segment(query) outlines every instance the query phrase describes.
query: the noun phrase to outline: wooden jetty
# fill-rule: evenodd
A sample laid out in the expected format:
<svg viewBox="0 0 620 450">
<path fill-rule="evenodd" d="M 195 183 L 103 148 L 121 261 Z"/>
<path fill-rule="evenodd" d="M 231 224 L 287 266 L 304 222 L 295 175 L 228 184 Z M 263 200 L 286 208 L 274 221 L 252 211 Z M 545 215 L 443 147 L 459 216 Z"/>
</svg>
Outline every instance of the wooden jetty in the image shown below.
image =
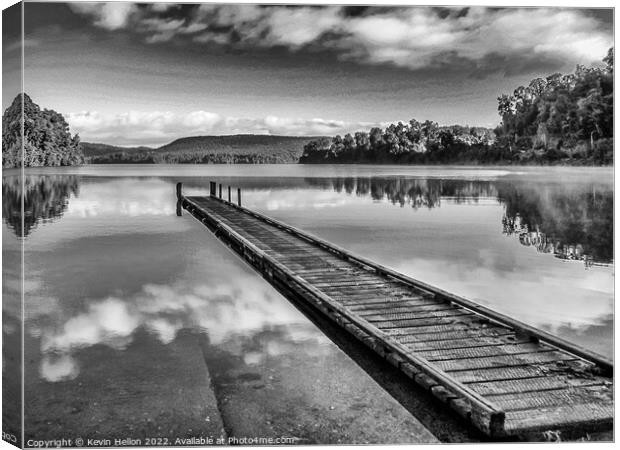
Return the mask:
<svg viewBox="0 0 620 450">
<path fill-rule="evenodd" d="M 466 299 L 404 275 L 281 222 L 241 206 L 241 191 L 238 190 L 237 204 L 230 202 L 230 188 L 227 201 L 217 196 L 216 184 L 212 182 L 209 196 L 183 196 L 181 183 L 177 184 L 178 210 L 185 209 L 203 224 L 274 286 L 285 295 L 313 306 L 369 347 L 491 438 L 503 438 L 549 432 L 601 431 L 613 429 L 613 362 L 595 353 Z"/>
</svg>

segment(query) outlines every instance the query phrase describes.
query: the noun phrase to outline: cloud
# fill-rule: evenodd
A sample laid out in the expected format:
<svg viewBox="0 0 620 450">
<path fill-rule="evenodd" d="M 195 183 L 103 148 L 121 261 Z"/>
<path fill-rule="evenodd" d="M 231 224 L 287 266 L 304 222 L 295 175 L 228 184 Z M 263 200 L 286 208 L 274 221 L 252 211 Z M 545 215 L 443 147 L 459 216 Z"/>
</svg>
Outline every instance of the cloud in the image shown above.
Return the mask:
<svg viewBox="0 0 620 450">
<path fill-rule="evenodd" d="M 116 30 L 127 26 L 131 15 L 137 11 L 137 7 L 134 3 L 120 2 L 110 2 L 106 3 L 68 3 L 68 6 L 75 12 L 93 17 L 96 26 L 110 30 Z"/>
<path fill-rule="evenodd" d="M 182 34 L 192 34 L 203 30 L 207 28 L 206 24 L 193 23 L 189 25 L 185 25 L 185 19 L 177 19 L 171 18 L 167 19 L 163 18 L 149 18 L 141 21 L 138 27 L 146 33 L 154 32 L 145 38 L 145 42 L 150 43 L 165 42 L 171 40 L 175 35 Z"/>
<path fill-rule="evenodd" d="M 178 29 L 184 24 L 185 20 L 183 19 L 163 19 L 163 20 L 152 18 L 154 19 L 145 19 L 140 24 L 150 31 L 159 31 L 157 32 L 173 31 Z"/>
<path fill-rule="evenodd" d="M 343 23 L 343 37 L 334 41 L 334 45 L 345 59 L 357 59 L 376 64 L 388 63 L 412 69 L 446 66 L 454 62 L 463 61 L 484 65 L 487 60 L 495 55 L 503 55 L 508 66 L 513 61 L 536 59 L 564 59 L 568 61 L 589 63 L 600 60 L 613 42 L 611 33 L 600 30 L 600 23 L 593 18 L 584 16 L 577 10 L 518 8 L 495 10 L 483 8 L 469 8 L 466 13 L 457 14 L 455 9 L 444 18 L 431 8 L 407 8 L 399 10 L 398 14 L 390 13 L 353 18 Z"/>
<path fill-rule="evenodd" d="M 471 68 L 515 70 L 546 61 L 590 64 L 601 60 L 613 43 L 612 31 L 595 17 L 580 9 L 538 8 L 495 8 L 369 7 L 351 14 L 351 8 L 338 6 L 269 6 L 234 4 L 225 5 L 203 4 L 182 11 L 172 5 L 160 4 L 138 9 L 129 3 L 72 4 L 74 11 L 94 17 L 95 25 L 109 29 L 127 28 L 144 35 L 145 42 L 155 44 L 180 39 L 190 43 L 263 48 L 284 47 L 294 52 L 307 47 L 315 51 L 326 50 L 336 52 L 341 59 L 370 64 L 389 64 L 414 70 L 464 64 Z"/>
<path fill-rule="evenodd" d="M 120 145 L 162 145 L 177 138 L 195 135 L 256 134 L 287 135 L 305 135 L 309 136 L 343 134 L 360 130 L 366 130 L 374 126 L 383 126 L 383 123 L 361 122 L 349 122 L 316 118 L 286 118 L 271 116 L 260 118 L 238 118 L 205 111 L 194 111 L 186 113 L 132 111 L 119 114 L 104 114 L 97 112 L 85 111 L 65 114 L 73 132 L 78 132 L 84 141 L 97 142 Z"/>
<path fill-rule="evenodd" d="M 337 31 L 341 29 L 342 19 L 339 14 L 341 7 L 302 7 L 288 8 L 282 7 L 266 8 L 253 5 L 201 5 L 199 9 L 200 20 L 205 20 L 220 27 L 230 27 L 241 36 L 241 41 L 269 47 L 279 45 L 287 46 L 292 49 L 297 49 L 314 41 L 329 31 Z"/>
<path fill-rule="evenodd" d="M 155 12 L 165 12 L 169 10 L 176 9 L 180 7 L 180 6 L 181 5 L 172 3 L 173 4 L 163 3 L 154 3 L 150 5 L 150 9 Z"/>
<path fill-rule="evenodd" d="M 13 42 L 4 44 L 2 49 L 3 53 L 7 53 L 19 50 L 23 48 L 31 48 L 36 47 L 40 45 L 40 40 L 25 38 L 23 41 L 21 38 Z"/>
</svg>

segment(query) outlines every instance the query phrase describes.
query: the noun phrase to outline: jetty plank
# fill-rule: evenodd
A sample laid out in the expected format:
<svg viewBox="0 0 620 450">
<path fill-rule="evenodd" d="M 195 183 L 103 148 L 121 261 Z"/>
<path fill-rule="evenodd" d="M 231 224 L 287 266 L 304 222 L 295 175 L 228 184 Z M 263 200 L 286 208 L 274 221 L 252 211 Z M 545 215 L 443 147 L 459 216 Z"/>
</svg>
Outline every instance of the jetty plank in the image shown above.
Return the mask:
<svg viewBox="0 0 620 450">
<path fill-rule="evenodd" d="M 551 351 L 547 352 L 538 352 L 514 355 L 509 354 L 472 358 L 435 361 L 435 365 L 439 367 L 447 373 L 451 374 L 458 371 L 467 371 L 491 368 L 519 366 L 523 366 L 548 362 L 569 361 L 576 360 L 578 357 L 559 351 Z"/>
<path fill-rule="evenodd" d="M 595 402 L 576 404 L 564 404 L 545 407 L 540 407 L 530 410 L 510 411 L 506 413 L 506 431 L 510 433 L 514 430 L 554 430 L 558 428 L 564 428 L 587 425 L 593 428 L 607 429 L 613 426 L 613 402 Z"/>
<path fill-rule="evenodd" d="M 543 397 L 537 392 L 498 395 L 493 397 L 495 403 L 507 411 L 530 410 L 550 406 L 581 404 L 591 402 L 598 397 L 606 404 L 611 402 L 611 394 L 609 389 L 604 385 L 594 385 L 590 386 L 582 386 L 556 390 L 546 392 Z"/>
<path fill-rule="evenodd" d="M 211 196 L 185 196 L 177 189 L 179 203 L 281 292 L 291 298 L 313 306 L 434 395 L 489 436 L 498 438 L 538 430 L 554 430 L 569 427 L 586 430 L 613 427 L 613 363 L 602 356 L 463 298 L 411 278 L 267 216 Z"/>
</svg>

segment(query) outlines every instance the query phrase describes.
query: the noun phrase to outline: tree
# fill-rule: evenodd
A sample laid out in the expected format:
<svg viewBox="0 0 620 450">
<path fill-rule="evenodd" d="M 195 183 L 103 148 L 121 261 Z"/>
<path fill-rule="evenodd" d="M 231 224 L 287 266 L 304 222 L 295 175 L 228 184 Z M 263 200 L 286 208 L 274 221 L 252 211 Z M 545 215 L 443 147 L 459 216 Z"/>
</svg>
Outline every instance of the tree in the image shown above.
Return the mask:
<svg viewBox="0 0 620 450">
<path fill-rule="evenodd" d="M 606 56 L 603 60 L 606 64 L 606 71 L 609 73 L 613 74 L 614 56 L 614 49 L 613 47 L 608 50 L 608 52 Z"/>
<path fill-rule="evenodd" d="M 381 150 L 385 143 L 383 139 L 383 131 L 379 127 L 374 127 L 370 129 L 369 137 L 370 145 L 373 151 L 376 153 Z"/>
<path fill-rule="evenodd" d="M 520 86 L 510 95 L 503 94 L 498 99 L 498 112 L 502 119 L 502 124 L 499 130 L 503 136 L 501 141 L 511 147 L 512 143 L 525 151 L 532 150 L 532 146 L 545 149 L 551 158 L 550 152 L 563 149 L 583 153 L 585 149 L 589 149 L 590 156 L 598 140 L 613 138 L 613 47 L 603 60 L 607 66 L 603 69 L 578 65 L 572 74 L 555 73 L 544 78 L 537 78 L 531 81 L 527 87 Z"/>
<path fill-rule="evenodd" d="M 510 95 L 503 94 L 497 98 L 498 102 L 498 112 L 501 117 L 505 121 L 509 120 L 510 116 L 514 115 L 516 111 L 515 105 L 515 101 L 514 97 Z"/>
<path fill-rule="evenodd" d="M 533 95 L 538 98 L 542 97 L 546 89 L 547 84 L 547 80 L 542 78 L 537 78 L 533 80 L 529 84 L 528 88 Z"/>
<path fill-rule="evenodd" d="M 354 156 L 355 148 L 356 150 L 356 145 L 354 137 L 349 133 L 347 133 L 344 137 L 342 142 L 343 146 L 343 151 L 347 156 L 352 157 Z"/>
<path fill-rule="evenodd" d="M 340 157 L 343 152 L 344 148 L 343 138 L 339 135 L 337 135 L 333 137 L 331 146 L 330 147 L 330 156 L 334 158 L 336 158 Z"/>
<path fill-rule="evenodd" d="M 422 131 L 423 125 L 415 119 L 411 119 L 409 122 L 408 138 L 411 142 L 415 144 L 420 142 L 422 138 Z"/>
<path fill-rule="evenodd" d="M 78 134 L 71 136 L 69 126 L 62 115 L 55 111 L 46 109 L 42 110 L 24 93 L 17 96 L 3 115 L 3 143 L 2 147 L 3 159 L 3 167 L 38 166 L 65 166 L 81 164 L 84 160 Z M 22 104 L 23 102 L 23 122 L 24 132 L 21 136 Z"/>
<path fill-rule="evenodd" d="M 421 132 L 423 137 L 427 140 L 433 140 L 437 138 L 438 133 L 439 129 L 439 125 L 435 122 L 427 120 L 421 125 Z"/>
<path fill-rule="evenodd" d="M 355 144 L 357 149 L 360 156 L 366 155 L 369 151 L 371 146 L 369 137 L 368 133 L 364 132 L 355 132 Z"/>
<path fill-rule="evenodd" d="M 385 130 L 383 134 L 383 139 L 386 144 L 387 148 L 389 154 L 396 155 L 400 153 L 400 145 L 399 138 L 397 134 L 397 126 L 394 124 L 390 124 Z"/>
</svg>

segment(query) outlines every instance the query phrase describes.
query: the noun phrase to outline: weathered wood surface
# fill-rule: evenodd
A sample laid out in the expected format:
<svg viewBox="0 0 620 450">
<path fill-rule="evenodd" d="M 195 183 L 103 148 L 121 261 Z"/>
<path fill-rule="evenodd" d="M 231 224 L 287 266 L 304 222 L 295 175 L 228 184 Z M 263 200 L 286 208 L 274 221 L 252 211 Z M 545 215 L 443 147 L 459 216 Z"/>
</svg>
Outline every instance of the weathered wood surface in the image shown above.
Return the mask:
<svg viewBox="0 0 620 450">
<path fill-rule="evenodd" d="M 446 292 L 399 274 L 273 219 L 214 197 L 185 197 L 180 193 L 179 202 L 276 287 L 300 300 L 311 303 L 434 395 L 491 437 L 500 437 L 540 431 L 582 428 L 586 430 L 612 429 L 613 423 L 612 362 L 589 351 Z"/>
</svg>

